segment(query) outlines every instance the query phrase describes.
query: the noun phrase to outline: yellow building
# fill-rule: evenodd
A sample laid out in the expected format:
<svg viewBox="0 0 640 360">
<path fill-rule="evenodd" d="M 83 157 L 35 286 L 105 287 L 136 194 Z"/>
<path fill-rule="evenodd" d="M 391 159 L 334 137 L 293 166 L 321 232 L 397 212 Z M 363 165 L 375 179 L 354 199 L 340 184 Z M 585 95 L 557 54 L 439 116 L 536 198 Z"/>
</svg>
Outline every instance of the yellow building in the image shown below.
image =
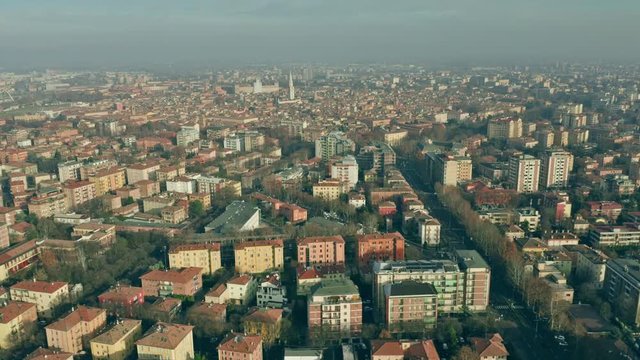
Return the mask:
<svg viewBox="0 0 640 360">
<path fill-rule="evenodd" d="M 271 269 L 282 268 L 284 259 L 283 256 L 283 243 L 282 239 L 269 240 L 249 241 L 235 244 L 235 268 L 238 273 L 262 273 Z"/>
<path fill-rule="evenodd" d="M 94 338 L 90 341 L 91 349 L 91 353 L 94 360 L 125 360 L 135 349 L 135 341 L 141 336 L 142 330 L 142 320 L 125 319 L 120 321 L 111 328 Z"/>
<path fill-rule="evenodd" d="M 187 219 L 187 212 L 184 207 L 178 206 L 169 206 L 161 209 L 161 214 L 163 221 L 172 224 L 178 224 Z"/>
<path fill-rule="evenodd" d="M 113 167 L 106 169 L 102 170 L 89 174 L 88 179 L 91 182 L 95 184 L 96 190 L 96 196 L 100 196 L 110 191 L 114 191 L 122 187 L 126 184 L 126 172 L 124 168 Z"/>
<path fill-rule="evenodd" d="M 177 324 L 159 322 L 151 328 L 151 330 L 141 339 L 136 342 L 138 357 L 139 359 L 180 360 L 193 359 L 195 355 L 194 351 L 193 336 L 193 326 Z"/>
<path fill-rule="evenodd" d="M 55 307 L 69 300 L 69 288 L 66 282 L 27 281 L 21 281 L 10 287 L 10 295 L 12 300 L 32 303 L 36 304 L 37 314 L 43 316 L 49 316 Z"/>
<path fill-rule="evenodd" d="M 169 254 L 169 260 L 170 268 L 178 268 L 197 267 L 202 268 L 205 274 L 212 274 L 219 269 L 222 268 L 221 260 L 220 243 L 200 243 L 198 244 L 182 244 L 171 247 Z"/>
<path fill-rule="evenodd" d="M 338 200 L 340 197 L 340 195 L 349 191 L 349 187 L 348 183 L 342 181 L 336 180 L 323 180 L 318 182 L 318 184 L 313 185 L 313 196 L 327 200 Z"/>
<path fill-rule="evenodd" d="M 0 349 L 7 349 L 16 345 L 16 342 L 25 331 L 25 325 L 37 322 L 37 313 L 35 304 L 23 302 L 11 301 L 0 308 Z"/>
<path fill-rule="evenodd" d="M 85 342 L 106 325 L 107 312 L 103 309 L 80 306 L 78 308 L 59 320 L 45 327 L 48 347 L 57 349 L 74 354 L 80 352 L 89 343 Z"/>
</svg>

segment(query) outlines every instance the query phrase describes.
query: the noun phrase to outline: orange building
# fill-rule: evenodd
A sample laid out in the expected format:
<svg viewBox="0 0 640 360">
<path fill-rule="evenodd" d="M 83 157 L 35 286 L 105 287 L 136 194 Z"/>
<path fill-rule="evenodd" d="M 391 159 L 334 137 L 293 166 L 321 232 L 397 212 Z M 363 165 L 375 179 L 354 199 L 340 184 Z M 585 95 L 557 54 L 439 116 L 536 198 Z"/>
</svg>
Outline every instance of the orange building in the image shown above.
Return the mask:
<svg viewBox="0 0 640 360">
<path fill-rule="evenodd" d="M 0 307 L 0 348 L 5 349 L 12 347 L 16 338 L 20 338 L 23 334 L 25 330 L 25 325 L 33 323 L 37 321 L 37 313 L 35 304 L 15 301 L 11 301 Z"/>
<path fill-rule="evenodd" d="M 378 233 L 358 236 L 357 241 L 358 245 L 357 249 L 358 263 L 361 268 L 367 268 L 368 265 L 375 261 L 400 260 L 404 260 L 405 254 L 405 239 L 399 232 L 382 234 Z"/>
<path fill-rule="evenodd" d="M 78 353 L 85 347 L 89 345 L 89 340 L 102 328 L 106 325 L 107 312 L 103 309 L 86 307 L 80 305 L 77 309 L 59 320 L 45 327 L 47 339 L 48 348 L 56 348 L 69 353 Z"/>
<path fill-rule="evenodd" d="M 222 341 L 218 347 L 218 358 L 222 360 L 263 360 L 262 352 L 263 344 L 260 336 L 246 336 L 239 334 L 235 334 L 231 333 L 226 339 Z"/>
<path fill-rule="evenodd" d="M 194 296 L 202 287 L 202 279 L 203 269 L 199 267 L 191 267 L 178 270 L 173 269 L 165 271 L 159 270 L 153 270 L 141 276 L 142 285 L 143 291 L 146 296 L 162 296 L 175 295 Z"/>
<path fill-rule="evenodd" d="M 303 265 L 322 264 L 343 264 L 345 261 L 345 242 L 341 235 L 329 236 L 309 237 L 298 239 L 298 263 Z"/>
<path fill-rule="evenodd" d="M 71 209 L 76 207 L 95 198 L 96 196 L 96 185 L 92 182 L 85 180 L 80 181 L 70 182 L 63 184 L 63 193 L 65 194 L 67 203 L 67 208 Z"/>
</svg>

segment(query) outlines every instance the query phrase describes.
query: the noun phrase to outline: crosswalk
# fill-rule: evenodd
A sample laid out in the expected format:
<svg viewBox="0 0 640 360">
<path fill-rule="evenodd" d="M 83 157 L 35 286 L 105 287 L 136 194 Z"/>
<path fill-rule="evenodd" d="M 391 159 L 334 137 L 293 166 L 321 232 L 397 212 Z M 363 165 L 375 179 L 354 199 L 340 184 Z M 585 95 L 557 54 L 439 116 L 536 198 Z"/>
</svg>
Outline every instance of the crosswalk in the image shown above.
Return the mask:
<svg viewBox="0 0 640 360">
<path fill-rule="evenodd" d="M 511 305 L 513 306 L 505 305 L 494 305 L 493 308 L 497 310 L 510 310 L 508 309 L 520 310 L 524 309 L 524 306 L 518 305 Z"/>
</svg>

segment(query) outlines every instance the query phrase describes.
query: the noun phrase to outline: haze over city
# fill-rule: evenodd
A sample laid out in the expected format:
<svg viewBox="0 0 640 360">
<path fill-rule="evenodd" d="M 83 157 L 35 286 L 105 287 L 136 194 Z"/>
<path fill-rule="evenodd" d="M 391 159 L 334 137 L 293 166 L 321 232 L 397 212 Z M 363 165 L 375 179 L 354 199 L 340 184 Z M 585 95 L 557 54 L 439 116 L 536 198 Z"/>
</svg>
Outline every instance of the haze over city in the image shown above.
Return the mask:
<svg viewBox="0 0 640 360">
<path fill-rule="evenodd" d="M 69 68 L 120 67 L 171 65 L 188 67 L 215 64 L 244 64 L 309 62 L 322 63 L 430 63 L 440 65 L 448 63 L 480 65 L 566 61 L 615 61 L 627 63 L 640 58 L 640 48 L 636 46 L 639 29 L 640 3 L 633 0 L 600 1 L 596 0 L 488 0 L 484 1 L 468 0 L 438 1 L 426 0 L 325 0 L 167 1 L 45 1 L 7 1 L 0 3 L 0 60 L 5 67 L 54 66 Z"/>
</svg>

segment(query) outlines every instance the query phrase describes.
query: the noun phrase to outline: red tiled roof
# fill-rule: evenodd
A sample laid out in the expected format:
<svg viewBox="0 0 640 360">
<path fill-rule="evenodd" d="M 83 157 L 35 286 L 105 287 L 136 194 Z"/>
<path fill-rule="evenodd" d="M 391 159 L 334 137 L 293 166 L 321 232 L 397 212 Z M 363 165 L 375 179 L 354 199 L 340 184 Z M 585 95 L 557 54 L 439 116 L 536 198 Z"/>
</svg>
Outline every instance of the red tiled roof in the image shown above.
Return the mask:
<svg viewBox="0 0 640 360">
<path fill-rule="evenodd" d="M 331 242 L 340 243 L 344 244 L 345 242 L 344 238 L 339 235 L 335 235 L 337 236 L 326 236 L 306 237 L 298 239 L 298 244 L 301 245 L 306 245 L 312 243 Z"/>
<path fill-rule="evenodd" d="M 66 282 L 56 282 L 34 281 L 22 281 L 10 287 L 13 289 L 17 289 L 30 291 L 35 292 L 49 293 L 51 294 L 68 285 Z"/>
<path fill-rule="evenodd" d="M 141 280 L 156 281 L 166 281 L 176 283 L 185 283 L 190 281 L 197 275 L 202 273 L 203 269 L 199 267 L 188 267 L 190 268 L 179 269 L 181 270 L 172 269 L 164 271 L 160 270 L 153 270 L 139 277 Z"/>
<path fill-rule="evenodd" d="M 76 310 L 64 317 L 53 323 L 46 326 L 46 329 L 51 329 L 61 331 L 67 331 L 71 329 L 81 322 L 88 322 L 93 320 L 102 314 L 106 314 L 106 310 L 98 308 L 92 308 L 84 306 L 79 306 Z"/>
<path fill-rule="evenodd" d="M 8 323 L 20 315 L 23 314 L 36 306 L 34 303 L 29 303 L 17 301 L 9 301 L 6 306 L 0 307 L 0 323 L 6 324 Z"/>
<path fill-rule="evenodd" d="M 258 346 L 260 346 L 262 342 L 261 336 L 245 336 L 240 334 L 236 334 L 232 333 L 218 346 L 218 350 L 233 352 L 245 353 L 249 354 L 254 352 Z"/>
<path fill-rule="evenodd" d="M 236 243 L 234 247 L 237 250 L 252 247 L 268 246 L 279 247 L 283 247 L 283 240 L 281 239 L 274 239 L 272 240 L 266 240 L 248 241 L 240 243 Z"/>
</svg>

